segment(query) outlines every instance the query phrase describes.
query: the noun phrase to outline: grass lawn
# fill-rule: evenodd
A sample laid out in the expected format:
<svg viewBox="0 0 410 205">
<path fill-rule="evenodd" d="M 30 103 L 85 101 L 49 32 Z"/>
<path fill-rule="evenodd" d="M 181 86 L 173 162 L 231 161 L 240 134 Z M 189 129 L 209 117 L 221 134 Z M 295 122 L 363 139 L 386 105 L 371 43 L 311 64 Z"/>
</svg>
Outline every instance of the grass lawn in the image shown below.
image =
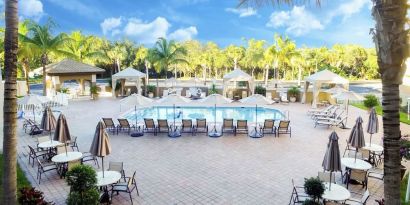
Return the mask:
<svg viewBox="0 0 410 205">
<path fill-rule="evenodd" d="M 23 187 L 31 187 L 31 185 L 27 178 L 26 177 L 24 173 L 18 165 L 17 168 L 17 185 L 18 189 L 19 189 Z M 3 164 L 4 163 L 0 163 L 0 186 L 2 183 L 2 178 L 3 168 Z M 0 154 L 0 161 L 2 162 L 3 160 L 3 154 Z M 1 186 L 0 187 L 0 197 L 3 192 Z"/>
<path fill-rule="evenodd" d="M 407 114 L 404 112 L 400 112 L 400 122 L 407 124 L 410 124 L 410 120 L 407 119 Z M 359 108 L 364 110 L 368 110 L 367 109 L 363 104 L 364 103 L 355 103 L 351 104 L 351 105 Z M 382 108 L 379 104 L 379 106 L 376 106 L 375 109 L 378 115 L 382 115 Z"/>
<path fill-rule="evenodd" d="M 406 174 L 406 175 L 402 181 L 401 184 L 401 204 L 406 205 L 410 205 L 410 202 L 406 203 L 403 201 L 405 201 L 406 191 L 407 185 L 409 174 Z"/>
</svg>

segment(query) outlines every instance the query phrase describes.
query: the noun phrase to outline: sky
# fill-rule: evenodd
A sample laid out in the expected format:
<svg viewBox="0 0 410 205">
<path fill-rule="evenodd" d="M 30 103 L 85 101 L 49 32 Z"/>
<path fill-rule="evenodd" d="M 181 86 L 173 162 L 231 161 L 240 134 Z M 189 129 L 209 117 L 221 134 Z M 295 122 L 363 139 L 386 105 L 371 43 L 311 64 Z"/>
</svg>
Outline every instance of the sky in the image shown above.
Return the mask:
<svg viewBox="0 0 410 205">
<path fill-rule="evenodd" d="M 152 46 L 159 36 L 178 41 L 194 39 L 204 42 L 213 41 L 223 48 L 231 44 L 244 45 L 244 39 L 254 38 L 260 40 L 265 40 L 271 43 L 275 33 L 288 36 L 295 41 L 298 47 L 308 46 L 310 47 L 331 46 L 337 43 L 346 44 L 358 44 L 368 48 L 374 47 L 369 31 L 374 26 L 374 22 L 371 16 L 371 0 L 322 0 L 320 7 L 315 4 L 316 0 L 303 4 L 266 6 L 255 8 L 245 6 L 238 8 L 238 0 L 19 0 L 19 13 L 20 19 L 31 19 L 40 23 L 45 23 L 50 17 L 57 25 L 53 32 L 70 32 L 74 30 L 79 30 L 88 35 L 90 34 L 107 38 L 111 40 L 129 39 L 137 43 Z"/>
</svg>

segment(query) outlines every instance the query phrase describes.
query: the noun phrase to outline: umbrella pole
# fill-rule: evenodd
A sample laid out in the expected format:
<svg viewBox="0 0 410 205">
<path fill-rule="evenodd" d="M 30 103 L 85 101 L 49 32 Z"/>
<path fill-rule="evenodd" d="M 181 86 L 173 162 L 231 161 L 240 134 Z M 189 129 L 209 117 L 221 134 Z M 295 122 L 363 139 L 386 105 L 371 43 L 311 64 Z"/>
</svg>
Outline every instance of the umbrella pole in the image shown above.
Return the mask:
<svg viewBox="0 0 410 205">
<path fill-rule="evenodd" d="M 332 170 L 330 173 L 329 187 L 329 192 L 331 190 L 332 178 Z"/>
<path fill-rule="evenodd" d="M 102 161 L 102 173 L 104 179 L 104 157 L 101 157 Z"/>
<path fill-rule="evenodd" d="M 35 117 L 35 107 L 33 105 L 33 114 L 34 122 L 36 122 Z"/>
<path fill-rule="evenodd" d="M 255 122 L 256 123 L 255 126 L 255 133 L 257 136 L 258 132 L 257 134 L 258 119 L 257 110 L 257 105 L 256 103 L 255 109 L 255 113 L 256 117 Z"/>
<path fill-rule="evenodd" d="M 214 130 L 216 134 L 216 103 L 214 106 Z"/>
<path fill-rule="evenodd" d="M 65 142 L 64 144 L 66 155 L 67 156 L 68 156 L 67 149 L 67 144 Z"/>
<path fill-rule="evenodd" d="M 175 103 L 173 106 L 174 111 L 174 115 L 172 116 L 174 116 L 174 120 L 173 124 L 174 128 L 174 133 L 176 131 L 175 118 L 175 114 L 176 110 L 175 107 Z"/>
<path fill-rule="evenodd" d="M 356 162 L 357 156 L 358 148 L 356 148 L 355 157 L 355 164 Z"/>
<path fill-rule="evenodd" d="M 134 107 L 134 112 L 136 125 L 134 126 L 136 126 L 135 129 L 138 127 L 138 121 L 137 117 L 136 104 Z"/>
<path fill-rule="evenodd" d="M 372 134 L 370 134 L 370 145 L 368 146 L 371 146 L 372 142 Z"/>
</svg>

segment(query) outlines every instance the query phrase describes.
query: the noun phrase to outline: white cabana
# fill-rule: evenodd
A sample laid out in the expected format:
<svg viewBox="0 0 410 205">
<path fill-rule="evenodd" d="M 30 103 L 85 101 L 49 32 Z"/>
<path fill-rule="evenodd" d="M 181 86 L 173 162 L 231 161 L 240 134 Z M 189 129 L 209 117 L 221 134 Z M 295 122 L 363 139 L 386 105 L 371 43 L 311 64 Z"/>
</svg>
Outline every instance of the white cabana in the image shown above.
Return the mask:
<svg viewBox="0 0 410 205">
<path fill-rule="evenodd" d="M 252 95 L 254 90 L 254 81 L 253 77 L 248 74 L 240 69 L 238 68 L 228 73 L 223 76 L 223 96 L 226 96 L 226 93 L 228 89 L 232 89 L 227 85 L 231 82 L 234 82 L 236 87 L 236 82 L 241 81 L 247 81 L 248 83 L 248 89 L 250 93 L 250 95 Z"/>
<path fill-rule="evenodd" d="M 323 70 L 321 71 L 311 75 L 306 78 L 305 79 L 305 85 L 302 99 L 302 103 L 305 103 L 309 86 L 311 84 L 313 85 L 313 89 L 312 91 L 313 95 L 312 108 L 317 108 L 318 99 L 320 91 L 322 84 L 334 84 L 343 86 L 347 91 L 349 86 L 349 81 L 346 79 L 328 70 Z"/>
<path fill-rule="evenodd" d="M 138 93 L 141 94 L 142 92 L 141 85 L 141 78 L 145 78 L 146 76 L 145 74 L 133 68 L 127 68 L 113 75 L 112 76 L 112 91 L 113 97 L 115 97 L 115 93 L 116 85 L 117 80 L 121 80 L 121 86 L 123 90 L 125 83 L 125 81 L 132 81 L 136 83 L 136 86 L 138 90 Z"/>
</svg>

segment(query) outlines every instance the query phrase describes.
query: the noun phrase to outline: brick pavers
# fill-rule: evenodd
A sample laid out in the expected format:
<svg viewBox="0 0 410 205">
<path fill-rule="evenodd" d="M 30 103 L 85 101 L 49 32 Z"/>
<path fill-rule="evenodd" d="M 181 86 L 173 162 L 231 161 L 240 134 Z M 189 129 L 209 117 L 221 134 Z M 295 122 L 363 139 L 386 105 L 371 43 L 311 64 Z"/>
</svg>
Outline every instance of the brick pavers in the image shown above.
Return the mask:
<svg viewBox="0 0 410 205">
<path fill-rule="evenodd" d="M 140 197 L 134 192 L 132 196 L 135 204 L 288 204 L 292 188 L 291 178 L 299 184 L 303 184 L 304 178 L 317 175 L 318 171 L 322 170 L 321 165 L 326 147 L 327 139 L 333 128 L 328 129 L 324 127 L 314 128 L 311 119 L 305 114 L 309 106 L 301 104 L 291 104 L 289 105 L 273 105 L 280 110 L 290 110 L 290 117 L 292 129 L 292 139 L 287 134 L 276 138 L 272 135 L 268 135 L 260 139 L 253 139 L 243 135 L 234 136 L 229 133 L 220 138 L 210 138 L 203 134 L 193 136 L 186 134 L 179 138 L 168 138 L 165 133 L 157 136 L 149 134 L 139 138 L 132 138 L 125 134 L 111 135 L 112 154 L 104 159 L 108 168 L 108 161 L 124 161 L 126 175 L 130 175 L 136 170 L 136 178 L 140 193 Z M 71 133 L 78 136 L 79 151 L 88 151 L 96 125 L 100 117 L 116 117 L 119 113 L 118 100 L 101 98 L 97 101 L 79 101 L 71 102 L 69 107 L 62 109 L 67 118 Z M 31 137 L 20 132 L 18 147 L 19 155 L 19 162 L 32 184 L 44 192 L 47 200 L 51 200 L 58 204 L 64 204 L 69 188 L 63 179 L 53 172 L 46 173 L 39 186 L 36 181 L 37 164 L 33 167 L 29 166 L 27 157 L 28 149 L 27 145 L 35 145 L 35 140 Z M 373 204 L 374 200 L 383 197 L 383 186 L 381 181 L 370 179 L 369 188 L 372 196 L 368 203 Z M 343 152 L 350 130 L 335 128 L 340 138 L 339 142 L 341 152 Z M 366 123 L 367 119 L 367 112 L 350 107 L 350 126 L 352 126 L 356 116 L 361 115 Z M 126 193 L 113 197 L 113 204 L 130 204 L 129 197 Z M 352 185 L 348 189 L 359 192 L 363 192 L 362 186 Z M 381 134 L 379 133 L 372 138 L 379 143 Z"/>
</svg>

